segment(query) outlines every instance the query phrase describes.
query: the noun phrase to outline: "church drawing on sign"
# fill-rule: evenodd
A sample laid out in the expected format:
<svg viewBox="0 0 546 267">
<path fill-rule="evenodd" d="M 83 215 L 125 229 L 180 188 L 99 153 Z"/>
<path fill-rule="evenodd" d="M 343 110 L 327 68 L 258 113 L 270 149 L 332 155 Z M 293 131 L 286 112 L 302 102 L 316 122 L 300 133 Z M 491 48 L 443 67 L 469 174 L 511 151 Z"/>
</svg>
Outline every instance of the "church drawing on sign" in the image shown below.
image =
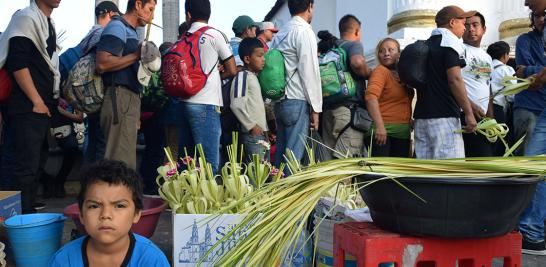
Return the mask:
<svg viewBox="0 0 546 267">
<path fill-rule="evenodd" d="M 185 246 L 181 248 L 179 255 L 179 263 L 198 263 L 208 250 L 213 246 L 211 238 L 211 230 L 208 224 L 206 225 L 204 241 L 200 242 L 199 237 L 198 226 L 195 219 L 192 228 L 192 234 L 190 238 L 187 242 Z M 209 254 L 206 259 L 203 260 L 203 262 L 212 262 L 214 258 L 212 254 Z"/>
</svg>

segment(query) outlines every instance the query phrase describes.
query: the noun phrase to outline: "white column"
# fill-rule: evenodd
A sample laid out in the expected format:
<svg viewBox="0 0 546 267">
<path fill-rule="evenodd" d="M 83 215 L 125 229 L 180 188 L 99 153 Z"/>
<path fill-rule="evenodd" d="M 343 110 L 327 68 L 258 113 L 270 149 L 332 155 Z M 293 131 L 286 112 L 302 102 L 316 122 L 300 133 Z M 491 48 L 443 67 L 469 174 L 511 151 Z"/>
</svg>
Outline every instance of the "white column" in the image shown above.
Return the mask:
<svg viewBox="0 0 546 267">
<path fill-rule="evenodd" d="M 179 0 L 163 0 L 162 12 L 163 30 L 163 42 L 176 42 L 178 34 L 179 18 Z"/>
<path fill-rule="evenodd" d="M 100 2 L 107 1 L 105 0 L 95 0 L 95 6 L 97 6 Z M 117 5 L 119 9 L 119 0 L 108 0 L 111 1 Z"/>
<path fill-rule="evenodd" d="M 501 0 L 501 13 L 503 16 L 504 20 L 512 19 L 517 18 L 528 18 L 529 14 L 531 11 L 529 8 L 524 5 L 525 0 Z"/>
<path fill-rule="evenodd" d="M 439 10 L 443 5 L 444 7 L 443 1 L 433 0 L 388 0 L 388 4 L 389 8 L 388 13 L 388 17 L 390 18 L 395 15 L 402 12 L 412 10 L 419 10 L 434 9 Z"/>
</svg>

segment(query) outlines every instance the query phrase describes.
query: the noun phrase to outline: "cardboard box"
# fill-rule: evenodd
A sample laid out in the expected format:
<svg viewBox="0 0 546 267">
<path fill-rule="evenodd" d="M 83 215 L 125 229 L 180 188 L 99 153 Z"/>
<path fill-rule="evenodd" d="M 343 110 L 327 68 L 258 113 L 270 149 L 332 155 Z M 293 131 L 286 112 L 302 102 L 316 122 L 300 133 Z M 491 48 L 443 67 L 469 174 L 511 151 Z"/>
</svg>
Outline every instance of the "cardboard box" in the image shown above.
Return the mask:
<svg viewBox="0 0 546 267">
<path fill-rule="evenodd" d="M 21 214 L 21 195 L 20 191 L 0 191 L 0 221 L 3 221 L 15 215 Z"/>
<path fill-rule="evenodd" d="M 2 223 L 7 219 L 11 217 L 22 213 L 21 202 L 21 196 L 20 191 L 0 191 L 0 242 L 6 242 L 8 238 L 6 230 Z"/>
<path fill-rule="evenodd" d="M 196 266 L 207 250 L 208 250 L 233 229 L 244 219 L 245 215 L 235 214 L 228 214 L 220 216 L 211 221 L 206 221 L 209 215 L 203 214 L 173 214 L 173 263 L 175 267 L 185 267 Z M 249 227 L 237 232 L 232 238 L 223 242 L 206 258 L 201 266 L 207 267 L 213 265 L 213 261 L 234 247 L 239 239 L 244 236 Z"/>
</svg>

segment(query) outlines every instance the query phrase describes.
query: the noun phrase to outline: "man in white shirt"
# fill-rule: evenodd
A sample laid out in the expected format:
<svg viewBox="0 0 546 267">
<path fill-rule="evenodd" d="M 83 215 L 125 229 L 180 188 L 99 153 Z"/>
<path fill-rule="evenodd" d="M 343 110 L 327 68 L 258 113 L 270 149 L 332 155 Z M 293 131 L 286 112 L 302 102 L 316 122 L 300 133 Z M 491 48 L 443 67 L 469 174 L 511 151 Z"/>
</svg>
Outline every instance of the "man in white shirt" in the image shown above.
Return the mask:
<svg viewBox="0 0 546 267">
<path fill-rule="evenodd" d="M 205 31 L 199 41 L 200 47 L 200 57 L 201 63 L 204 73 L 209 74 L 205 86 L 195 95 L 187 99 L 183 99 L 182 108 L 181 138 L 180 140 L 181 146 L 186 148 L 189 156 L 194 156 L 194 149 L 197 144 L 201 144 L 207 160 L 212 166 L 214 174 L 217 172 L 219 165 L 219 156 L 221 129 L 220 116 L 220 109 L 223 105 L 221 86 L 221 80 L 234 76 L 236 73 L 236 68 L 231 49 L 227 38 L 223 33 L 212 28 Z M 186 16 L 186 21 L 191 25 L 188 32 L 192 33 L 208 25 L 211 11 L 209 0 L 186 0 L 185 4 Z M 223 72 L 219 71 L 218 65 L 223 65 Z"/>
<path fill-rule="evenodd" d="M 462 70 L 462 74 L 465 84 L 472 109 L 476 121 L 479 121 L 485 117 L 494 118 L 493 113 L 492 104 L 489 100 L 490 92 L 490 84 L 492 68 L 492 58 L 480 47 L 482 38 L 486 31 L 485 21 L 484 16 L 478 12 L 465 21 L 466 30 L 463 36 L 463 40 L 465 45 L 465 59 L 466 65 Z M 493 144 L 489 142 L 484 135 L 471 133 L 462 134 L 465 146 L 465 157 L 489 157 L 494 155 Z M 465 117 L 463 113 L 461 116 L 462 124 L 465 125 Z"/>
<path fill-rule="evenodd" d="M 300 161 L 304 153 L 304 145 L 302 137 L 309 136 L 309 127 L 316 132 L 319 126 L 319 114 L 322 110 L 322 95 L 317 52 L 317 44 L 315 35 L 310 24 L 312 19 L 314 8 L 314 0 L 288 0 L 288 7 L 292 18 L 278 33 L 273 39 L 271 47 L 279 49 L 285 57 L 285 65 L 287 76 L 287 85 L 285 89 L 285 96 L 275 104 L 275 115 L 277 123 L 277 149 L 274 162 L 278 166 L 284 159 L 283 155 L 286 149 L 293 151 L 296 159 Z"/>
</svg>

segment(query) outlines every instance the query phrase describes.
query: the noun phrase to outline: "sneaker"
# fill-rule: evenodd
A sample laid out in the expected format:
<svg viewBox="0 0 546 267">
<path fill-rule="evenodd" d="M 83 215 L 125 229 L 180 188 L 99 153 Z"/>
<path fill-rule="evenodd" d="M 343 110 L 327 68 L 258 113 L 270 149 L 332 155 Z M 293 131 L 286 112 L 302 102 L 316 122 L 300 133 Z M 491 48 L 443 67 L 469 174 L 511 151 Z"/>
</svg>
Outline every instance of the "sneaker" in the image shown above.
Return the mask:
<svg viewBox="0 0 546 267">
<path fill-rule="evenodd" d="M 522 241 L 522 253 L 532 255 L 546 255 L 546 245 L 545 241 L 539 242 L 537 243 L 528 241 L 524 238 Z"/>
<path fill-rule="evenodd" d="M 41 210 L 45 208 L 46 206 L 46 204 L 45 203 L 35 202 L 33 206 L 34 209 L 37 210 Z"/>
</svg>

